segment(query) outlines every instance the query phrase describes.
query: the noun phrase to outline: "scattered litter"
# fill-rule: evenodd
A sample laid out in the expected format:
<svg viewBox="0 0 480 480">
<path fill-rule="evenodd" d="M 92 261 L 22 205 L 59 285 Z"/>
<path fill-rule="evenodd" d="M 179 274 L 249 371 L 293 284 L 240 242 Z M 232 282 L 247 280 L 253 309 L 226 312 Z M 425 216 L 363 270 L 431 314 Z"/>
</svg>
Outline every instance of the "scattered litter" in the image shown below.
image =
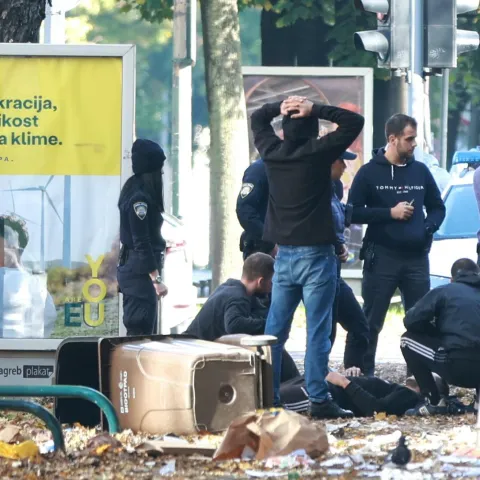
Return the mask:
<svg viewBox="0 0 480 480">
<path fill-rule="evenodd" d="M 0 431 L 0 441 L 6 443 L 13 443 L 17 441 L 19 436 L 20 438 L 20 434 L 21 428 L 15 425 L 7 425 L 6 427 L 1 430 Z"/>
<path fill-rule="evenodd" d="M 353 462 L 351 458 L 347 456 L 338 456 L 327 459 L 319 464 L 321 465 L 319 466 L 329 468 L 327 467 L 341 466 L 346 469 L 351 467 L 353 466 Z"/>
<path fill-rule="evenodd" d="M 160 468 L 159 473 L 161 475 L 170 475 L 175 473 L 176 469 L 176 460 L 172 459 L 174 460 L 169 460 L 165 465 Z"/>
<path fill-rule="evenodd" d="M 111 447 L 116 448 L 121 448 L 122 446 L 121 442 L 107 433 L 102 433 L 96 436 L 95 436 L 88 441 L 87 446 L 88 449 L 95 449 L 98 455 L 107 449 Z"/>
<path fill-rule="evenodd" d="M 36 457 L 39 453 L 39 449 L 35 442 L 28 440 L 22 443 L 13 445 L 4 442 L 0 442 L 0 457 L 16 460 L 31 458 Z"/>
<path fill-rule="evenodd" d="M 259 414 L 247 414 L 233 421 L 230 425 L 220 445 L 213 456 L 214 460 L 223 460 L 237 458 L 241 458 L 246 446 L 254 451 L 256 460 L 261 460 L 269 457 L 287 455 L 297 450 L 302 449 L 311 456 L 317 456 L 324 452 L 328 449 L 328 442 L 326 430 L 320 423 L 311 421 L 307 418 L 294 412 L 285 410 L 271 412 L 265 411 Z"/>
<path fill-rule="evenodd" d="M 284 469 L 290 469 L 298 467 L 303 466 L 307 467 L 315 463 L 307 454 L 303 449 L 292 452 L 288 455 L 281 456 L 271 457 L 265 460 L 265 467 L 271 469 L 275 468 Z"/>
<path fill-rule="evenodd" d="M 54 451 L 54 442 L 53 440 L 49 440 L 45 442 L 44 442 L 39 445 L 39 450 L 40 454 L 44 454 L 49 453 Z"/>
<path fill-rule="evenodd" d="M 253 477 L 259 478 L 278 477 L 286 476 L 286 472 L 265 471 L 261 470 L 245 470 L 245 472 L 248 476 Z"/>
<path fill-rule="evenodd" d="M 373 439 L 372 443 L 377 446 L 383 445 L 387 445 L 393 443 L 397 443 L 400 438 L 402 435 L 400 431 L 401 430 L 397 430 L 391 434 L 385 435 L 381 435 L 377 436 Z"/>
</svg>

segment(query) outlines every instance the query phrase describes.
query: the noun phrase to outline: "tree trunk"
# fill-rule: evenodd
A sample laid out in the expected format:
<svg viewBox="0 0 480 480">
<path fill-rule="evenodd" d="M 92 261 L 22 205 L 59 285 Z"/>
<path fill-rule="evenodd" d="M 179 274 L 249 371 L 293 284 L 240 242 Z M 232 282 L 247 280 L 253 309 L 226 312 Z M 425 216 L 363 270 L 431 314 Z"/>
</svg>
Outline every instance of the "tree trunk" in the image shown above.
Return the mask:
<svg viewBox="0 0 480 480">
<path fill-rule="evenodd" d="M 0 0 L 0 43 L 39 43 L 39 32 L 41 24 L 45 17 L 45 0 Z"/>
<path fill-rule="evenodd" d="M 241 69 L 241 52 L 237 0 L 202 0 L 201 5 L 206 85 L 211 138 L 210 157 L 210 180 L 211 204 L 210 237 L 212 272 L 212 287 L 214 288 L 230 277 L 238 278 L 241 272 L 242 258 L 239 249 L 239 241 L 241 229 L 235 214 L 236 202 L 244 170 L 248 165 L 248 135 L 243 80 Z"/>
</svg>

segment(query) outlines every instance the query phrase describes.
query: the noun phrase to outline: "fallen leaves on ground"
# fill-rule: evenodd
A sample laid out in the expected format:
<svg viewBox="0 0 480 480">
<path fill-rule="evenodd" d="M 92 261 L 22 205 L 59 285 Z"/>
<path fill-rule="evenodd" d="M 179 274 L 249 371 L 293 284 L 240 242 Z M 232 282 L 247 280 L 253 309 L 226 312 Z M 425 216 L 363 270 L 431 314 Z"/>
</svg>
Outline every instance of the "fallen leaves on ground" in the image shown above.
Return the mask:
<svg viewBox="0 0 480 480">
<path fill-rule="evenodd" d="M 135 434 L 128 430 L 113 436 L 95 429 L 78 426 L 64 429 L 67 455 L 50 453 L 25 460 L 1 460 L 0 465 L 0 479 L 36 479 L 40 478 L 74 480 L 145 479 L 154 480 L 167 477 L 201 480 L 209 478 L 222 479 L 243 479 L 256 477 L 293 479 L 306 477 L 317 478 L 333 477 L 348 479 L 354 478 L 411 479 L 476 478 L 480 478 L 480 459 L 472 453 L 476 444 L 475 415 L 424 417 L 400 417 L 377 414 L 375 418 L 359 418 L 326 422 L 330 447 L 328 452 L 312 462 L 292 459 L 288 461 L 255 461 L 233 460 L 214 462 L 208 457 L 199 454 L 175 456 L 161 453 L 153 455 L 141 447 L 145 442 L 162 439 L 151 435 Z M 0 429 L 10 424 L 20 427 L 19 434 L 34 441 L 39 446 L 51 439 L 50 432 L 26 414 L 17 414 L 13 416 L 7 412 L 8 416 L 0 417 Z M 406 436 L 408 447 L 412 453 L 412 460 L 403 470 L 387 462 L 387 455 L 396 445 L 402 434 Z M 222 435 L 203 434 L 184 438 L 192 445 L 196 442 L 209 443 L 216 447 L 221 443 Z M 404 375 L 404 367 L 396 365 L 383 365 L 382 377 L 394 381 L 403 381 L 399 376 Z M 471 397 L 471 392 L 454 390 L 467 404 Z"/>
</svg>

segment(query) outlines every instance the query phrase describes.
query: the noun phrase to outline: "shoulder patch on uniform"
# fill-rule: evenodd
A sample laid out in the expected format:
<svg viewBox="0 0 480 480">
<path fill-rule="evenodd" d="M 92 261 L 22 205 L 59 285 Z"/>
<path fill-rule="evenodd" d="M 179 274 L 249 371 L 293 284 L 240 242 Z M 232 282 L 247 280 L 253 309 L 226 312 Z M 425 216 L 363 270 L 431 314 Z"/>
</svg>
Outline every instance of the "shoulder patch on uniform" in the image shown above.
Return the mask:
<svg viewBox="0 0 480 480">
<path fill-rule="evenodd" d="M 133 204 L 133 208 L 136 214 L 140 220 L 142 220 L 146 217 L 148 209 L 148 205 L 144 202 L 137 202 Z"/>
<path fill-rule="evenodd" d="M 242 199 L 244 198 L 251 193 L 254 188 L 254 184 L 250 183 L 243 183 L 241 188 L 240 195 Z"/>
</svg>

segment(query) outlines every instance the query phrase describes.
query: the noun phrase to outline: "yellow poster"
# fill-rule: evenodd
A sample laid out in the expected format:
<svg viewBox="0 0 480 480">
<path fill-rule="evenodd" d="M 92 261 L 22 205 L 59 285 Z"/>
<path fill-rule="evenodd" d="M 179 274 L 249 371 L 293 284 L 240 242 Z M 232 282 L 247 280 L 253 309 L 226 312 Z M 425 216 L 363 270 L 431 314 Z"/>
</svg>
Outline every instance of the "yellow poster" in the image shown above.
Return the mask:
<svg viewBox="0 0 480 480">
<path fill-rule="evenodd" d="M 29 57 L 1 57 L 0 62 L 0 175 L 120 175 L 122 151 L 121 142 L 122 86 L 122 58 L 97 57 Z"/>
</svg>

